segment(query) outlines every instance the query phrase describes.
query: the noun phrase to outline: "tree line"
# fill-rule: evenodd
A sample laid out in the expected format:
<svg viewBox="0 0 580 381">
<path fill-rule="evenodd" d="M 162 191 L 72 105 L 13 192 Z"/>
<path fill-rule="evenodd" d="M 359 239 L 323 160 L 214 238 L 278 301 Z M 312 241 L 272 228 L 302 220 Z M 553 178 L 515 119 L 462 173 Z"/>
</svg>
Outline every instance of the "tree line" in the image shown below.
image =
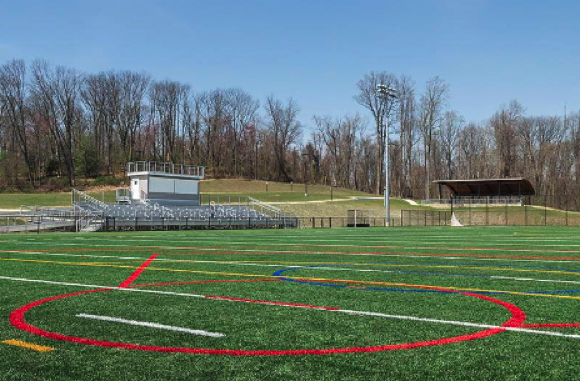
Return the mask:
<svg viewBox="0 0 580 381">
<path fill-rule="evenodd" d="M 381 71 L 365 74 L 353 87 L 353 101 L 367 109 L 367 114 L 347 114 L 339 118 L 320 115 L 314 117 L 309 127 L 299 121 L 300 107 L 295 99 L 282 100 L 272 95 L 261 101 L 242 89 L 232 88 L 193 92 L 191 85 L 169 80 L 155 80 L 145 72 L 111 71 L 92 74 L 38 60 L 29 65 L 22 60 L 11 60 L 0 66 L 0 188 L 5 189 L 34 189 L 56 181 L 64 187 L 75 187 L 79 180 L 104 176 L 121 178 L 128 161 L 163 161 L 206 166 L 206 174 L 215 177 L 237 177 L 263 180 L 305 182 L 338 186 L 381 194 L 385 183 L 384 150 L 388 146 L 391 195 L 412 198 L 430 198 L 439 196 L 431 181 L 438 179 L 461 179 L 525 177 L 532 181 L 538 194 L 557 195 L 564 193 L 577 199 L 580 182 L 580 112 L 557 116 L 530 116 L 517 100 L 502 106 L 482 123 L 469 123 L 449 105 L 449 86 L 441 77 L 432 77 L 420 89 L 410 77 Z M 379 84 L 395 89 L 396 98 L 386 97 L 376 91 Z"/>
</svg>

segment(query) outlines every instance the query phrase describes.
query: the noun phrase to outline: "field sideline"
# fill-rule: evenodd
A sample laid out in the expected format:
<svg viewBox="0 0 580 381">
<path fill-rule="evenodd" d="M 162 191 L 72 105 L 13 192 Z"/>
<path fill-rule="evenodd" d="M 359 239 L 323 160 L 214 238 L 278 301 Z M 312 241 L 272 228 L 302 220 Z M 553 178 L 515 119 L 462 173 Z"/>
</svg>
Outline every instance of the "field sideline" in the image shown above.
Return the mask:
<svg viewBox="0 0 580 381">
<path fill-rule="evenodd" d="M 148 232 L 75 234 L 9 235 L 0 236 L 0 380 L 92 380 L 257 380 L 580 380 L 577 354 L 580 350 L 580 229 L 560 227 L 507 227 L 439 228 L 402 228 Z"/>
</svg>

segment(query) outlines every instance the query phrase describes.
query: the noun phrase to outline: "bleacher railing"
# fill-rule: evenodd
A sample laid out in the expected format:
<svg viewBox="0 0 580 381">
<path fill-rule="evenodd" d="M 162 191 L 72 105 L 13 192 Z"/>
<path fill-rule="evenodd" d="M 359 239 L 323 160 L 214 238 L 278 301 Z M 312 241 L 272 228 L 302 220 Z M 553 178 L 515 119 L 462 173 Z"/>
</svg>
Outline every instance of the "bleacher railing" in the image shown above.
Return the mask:
<svg viewBox="0 0 580 381">
<path fill-rule="evenodd" d="M 249 205 L 253 210 L 258 211 L 262 214 L 272 217 L 277 218 L 284 215 L 281 209 L 251 197 L 248 197 Z"/>
<path fill-rule="evenodd" d="M 71 192 L 72 205 L 82 206 L 83 205 L 87 206 L 91 206 L 98 210 L 105 211 L 109 208 L 109 205 L 100 200 L 93 197 L 84 192 L 77 190 L 73 188 Z"/>
</svg>

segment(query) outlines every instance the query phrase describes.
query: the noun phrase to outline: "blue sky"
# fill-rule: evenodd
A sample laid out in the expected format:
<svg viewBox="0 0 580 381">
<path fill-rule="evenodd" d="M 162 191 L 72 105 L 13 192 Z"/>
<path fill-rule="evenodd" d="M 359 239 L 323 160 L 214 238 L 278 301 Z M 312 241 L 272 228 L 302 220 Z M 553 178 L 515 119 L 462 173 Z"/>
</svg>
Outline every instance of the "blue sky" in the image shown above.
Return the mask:
<svg viewBox="0 0 580 381">
<path fill-rule="evenodd" d="M 0 64 L 14 58 L 24 58 L 28 64 L 38 57 L 57 65 L 65 65 L 87 72 L 123 69 L 149 72 L 155 79 L 171 79 L 190 84 L 196 92 L 222 87 L 240 87 L 262 101 L 271 93 L 282 99 L 295 98 L 302 110 L 299 118 L 310 127 L 313 114 L 338 117 L 358 112 L 368 114 L 351 99 L 356 92 L 356 83 L 366 72 L 383 70 L 412 77 L 420 93 L 429 77 L 441 76 L 450 86 L 449 108 L 457 111 L 469 121 L 479 122 L 491 116 L 503 104 L 515 99 L 522 103 L 530 115 L 562 115 L 566 103 L 568 112 L 580 110 L 580 55 L 578 49 L 580 2 L 572 1 L 469 0 L 407 1 L 360 0 L 356 1 L 248 0 L 197 1 L 107 0 L 14 1 L 0 0 Z"/>
</svg>

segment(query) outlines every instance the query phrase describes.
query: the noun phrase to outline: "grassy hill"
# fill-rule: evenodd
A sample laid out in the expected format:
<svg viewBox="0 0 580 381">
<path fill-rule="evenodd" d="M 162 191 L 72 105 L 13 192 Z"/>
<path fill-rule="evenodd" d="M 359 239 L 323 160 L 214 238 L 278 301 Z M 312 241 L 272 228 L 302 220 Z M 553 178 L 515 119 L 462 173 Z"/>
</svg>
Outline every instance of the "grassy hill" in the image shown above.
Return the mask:
<svg viewBox="0 0 580 381">
<path fill-rule="evenodd" d="M 271 203 L 285 211 L 304 217 L 317 216 L 345 217 L 348 209 L 363 209 L 370 210 L 373 216 L 382 217 L 384 213 L 383 199 L 371 200 L 357 200 L 356 197 L 370 197 L 367 193 L 336 187 L 331 190 L 329 186 L 315 185 L 293 184 L 252 180 L 224 179 L 222 180 L 203 180 L 200 185 L 203 204 L 213 201 L 222 203 L 229 202 L 236 202 L 248 196 L 267 203 Z M 0 194 L 0 209 L 18 210 L 22 206 L 46 206 L 63 207 L 71 205 L 70 192 L 55 192 L 53 193 L 12 193 Z M 112 187 L 88 189 L 87 193 L 100 200 L 110 203 L 115 203 L 115 191 Z M 424 207 L 413 206 L 402 200 L 392 199 L 391 207 L 394 214 L 401 209 L 424 209 Z"/>
<path fill-rule="evenodd" d="M 384 218 L 385 209 L 382 197 L 373 197 L 367 193 L 341 188 L 332 188 L 332 194 L 329 186 L 311 185 L 306 186 L 307 194 L 305 196 L 305 185 L 251 180 L 229 179 L 215 180 L 203 180 L 200 185 L 203 204 L 208 204 L 212 201 L 219 203 L 230 203 L 245 202 L 247 196 L 275 205 L 285 212 L 301 217 L 346 217 L 348 209 L 368 210 L 371 217 Z M 524 208 L 513 206 L 507 209 L 503 207 L 486 208 L 482 207 L 464 208 L 456 206 L 455 211 L 459 219 L 470 225 L 478 225 L 531 224 L 536 225 L 553 224 L 564 225 L 571 224 L 576 225 L 580 224 L 580 214 L 566 211 L 530 207 Z M 39 193 L 8 193 L 0 194 L 0 210 L 18 210 L 23 206 L 41 206 L 62 207 L 71 206 L 70 192 L 59 192 Z M 438 210 L 428 206 L 413 205 L 403 199 L 391 198 L 391 216 L 395 219 L 401 218 L 401 210 Z M 86 190 L 91 196 L 109 203 L 115 203 L 115 187 L 96 187 Z"/>
</svg>

